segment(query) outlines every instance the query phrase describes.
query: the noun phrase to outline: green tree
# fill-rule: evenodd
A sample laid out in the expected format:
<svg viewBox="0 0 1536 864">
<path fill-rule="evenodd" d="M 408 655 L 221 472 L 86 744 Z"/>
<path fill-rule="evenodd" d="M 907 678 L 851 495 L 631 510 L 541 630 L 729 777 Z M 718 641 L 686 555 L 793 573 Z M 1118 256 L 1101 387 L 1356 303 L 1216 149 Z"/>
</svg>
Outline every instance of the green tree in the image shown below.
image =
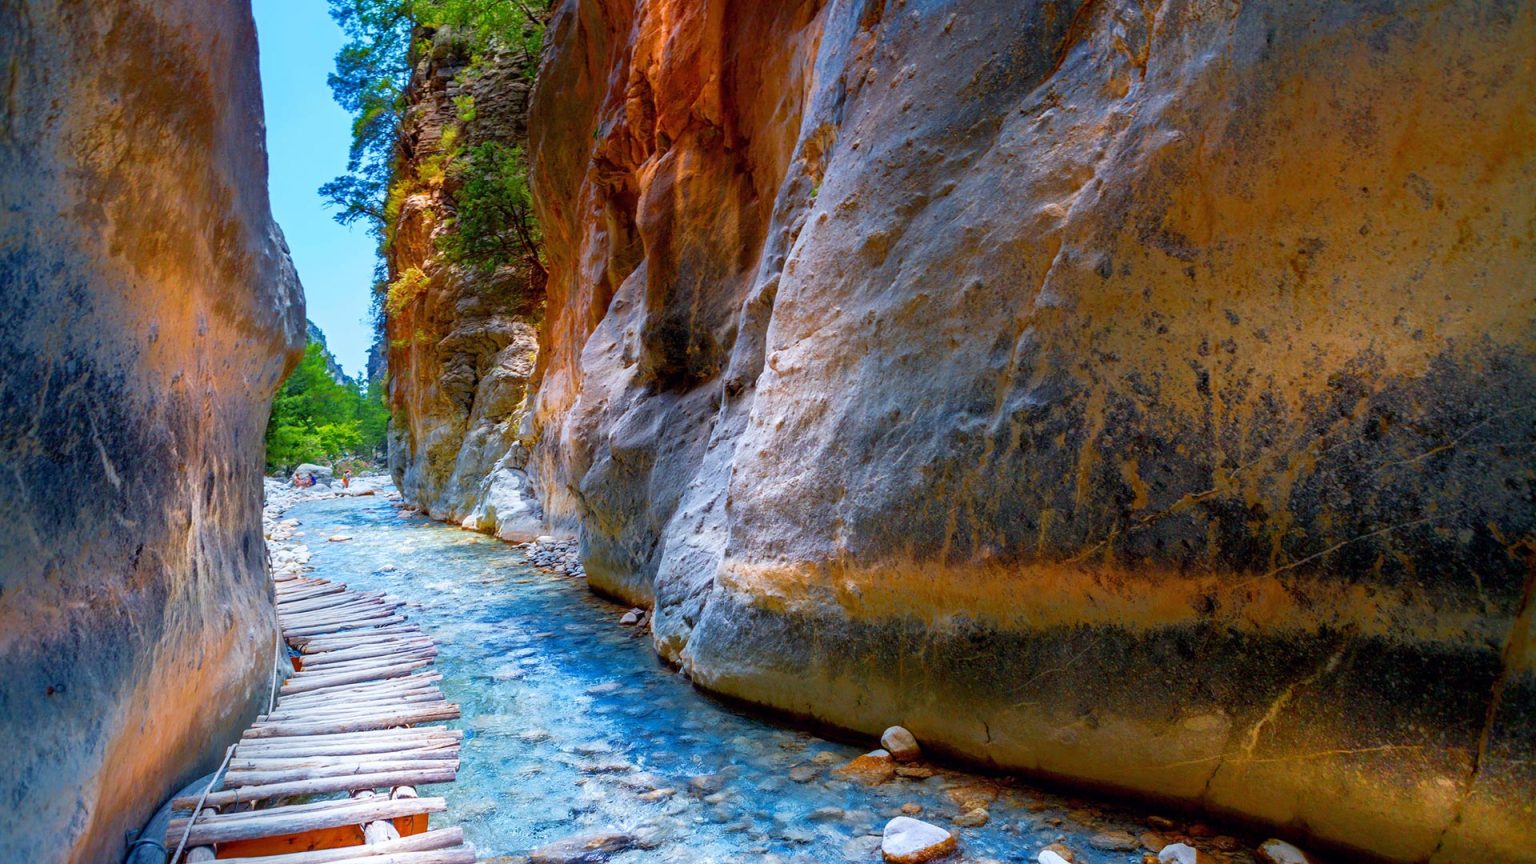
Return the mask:
<svg viewBox="0 0 1536 864">
<path fill-rule="evenodd" d="M 535 273 L 544 274 L 539 252 L 539 233 L 533 214 L 525 160 L 520 148 L 497 141 L 487 141 L 476 145 L 453 164 L 450 174 L 459 184 L 453 197 L 455 205 L 454 230 L 442 234 L 440 244 L 451 260 L 489 271 L 503 264 L 521 259 Z"/>
<path fill-rule="evenodd" d="M 378 385 L 365 386 L 335 380 L 328 370 L 323 345 L 312 341 L 306 348 L 304 357 L 280 388 L 274 399 L 266 435 L 267 463 L 269 470 L 287 470 L 300 463 L 331 461 L 346 455 L 376 456 L 385 443 L 389 414 Z"/>
</svg>

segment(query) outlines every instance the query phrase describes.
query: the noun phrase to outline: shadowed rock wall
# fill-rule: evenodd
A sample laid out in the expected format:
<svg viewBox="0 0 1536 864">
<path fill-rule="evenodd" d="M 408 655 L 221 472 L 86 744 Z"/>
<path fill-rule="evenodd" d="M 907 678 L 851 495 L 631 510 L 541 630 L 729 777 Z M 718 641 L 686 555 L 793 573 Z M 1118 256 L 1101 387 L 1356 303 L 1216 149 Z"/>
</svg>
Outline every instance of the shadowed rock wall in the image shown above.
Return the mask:
<svg viewBox="0 0 1536 864">
<path fill-rule="evenodd" d="M 1536 669 L 1531 602 L 1536 546 L 1536 63 L 1536 6 L 1514 2 L 814 2 L 759 3 L 567 0 L 557 13 L 531 116 L 535 184 L 551 271 L 535 413 L 534 476 L 551 519 L 581 526 L 585 565 L 597 589 L 654 606 L 657 648 L 708 688 L 869 733 L 896 721 L 954 753 L 1000 766 L 1191 804 L 1397 861 L 1536 860 Z"/>
<path fill-rule="evenodd" d="M 302 297 L 281 235 L 270 217 L 254 27 L 247 3 L 200 0 L 107 2 L 0 2 L 0 78 L 5 82 L 0 152 L 0 466 L 0 738 L 0 801 L 6 805 L 0 861 L 109 862 L 123 855 L 125 830 L 139 827 L 170 791 L 213 767 L 268 694 L 276 633 L 260 527 L 262 440 L 271 393 L 304 344 Z"/>
</svg>

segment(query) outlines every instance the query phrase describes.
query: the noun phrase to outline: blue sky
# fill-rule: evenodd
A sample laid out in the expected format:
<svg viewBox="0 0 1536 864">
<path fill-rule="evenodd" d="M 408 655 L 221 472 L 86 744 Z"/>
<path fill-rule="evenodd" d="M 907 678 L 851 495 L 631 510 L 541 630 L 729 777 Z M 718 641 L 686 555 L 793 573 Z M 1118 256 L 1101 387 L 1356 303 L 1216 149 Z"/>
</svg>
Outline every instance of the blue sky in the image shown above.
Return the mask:
<svg viewBox="0 0 1536 864">
<path fill-rule="evenodd" d="M 260 66 L 265 106 L 272 209 L 286 236 L 306 294 L 309 318 L 325 332 L 329 347 L 348 374 L 363 373 L 372 336 L 368 315 L 375 244 L 364 226 L 343 227 L 335 222 L 316 190 L 344 170 L 350 139 L 350 117 L 332 100 L 326 79 L 344 37 L 327 13 L 325 0 L 252 0 L 260 44 Z"/>
</svg>

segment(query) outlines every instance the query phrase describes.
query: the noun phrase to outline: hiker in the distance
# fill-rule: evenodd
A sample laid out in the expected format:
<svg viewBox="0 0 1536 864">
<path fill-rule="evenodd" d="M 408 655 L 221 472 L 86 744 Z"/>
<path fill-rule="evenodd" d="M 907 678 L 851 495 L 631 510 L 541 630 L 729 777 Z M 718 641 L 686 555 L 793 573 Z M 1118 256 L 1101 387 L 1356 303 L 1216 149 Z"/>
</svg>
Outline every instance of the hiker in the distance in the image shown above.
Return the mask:
<svg viewBox="0 0 1536 864">
<path fill-rule="evenodd" d="M 350 484 L 350 470 L 343 470 L 342 483 L 344 489 L 349 488 Z"/>
</svg>

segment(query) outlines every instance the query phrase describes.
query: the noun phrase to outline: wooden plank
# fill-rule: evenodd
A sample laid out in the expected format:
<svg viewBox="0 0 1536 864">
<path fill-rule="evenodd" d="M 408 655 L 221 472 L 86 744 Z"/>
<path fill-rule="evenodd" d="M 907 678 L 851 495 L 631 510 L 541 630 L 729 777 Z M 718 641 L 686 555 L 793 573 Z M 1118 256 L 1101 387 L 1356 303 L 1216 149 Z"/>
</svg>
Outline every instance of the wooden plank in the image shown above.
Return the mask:
<svg viewBox="0 0 1536 864">
<path fill-rule="evenodd" d="M 398 601 L 390 602 L 376 598 L 361 599 L 350 595 L 341 595 L 346 599 L 339 599 L 331 603 L 307 609 L 288 608 L 280 604 L 278 608 L 279 617 L 286 622 L 291 622 L 306 619 L 322 619 L 326 616 L 344 616 L 358 611 L 393 610 L 401 607 L 405 604 Z"/>
<path fill-rule="evenodd" d="M 318 748 L 299 748 L 277 751 L 254 751 L 234 761 L 252 770 L 268 767 L 280 767 L 317 760 L 324 764 L 333 764 L 340 761 L 382 760 L 401 761 L 437 760 L 459 758 L 460 742 L 435 740 L 416 746 L 384 741 L 377 745 L 336 745 Z"/>
<path fill-rule="evenodd" d="M 438 655 L 435 649 L 418 648 L 409 650 L 400 650 L 390 654 L 372 658 L 366 658 L 315 665 L 305 664 L 300 671 L 304 673 L 317 674 L 336 674 L 385 665 L 394 665 L 399 663 L 425 659 L 431 661 Z"/>
<path fill-rule="evenodd" d="M 304 655 L 304 662 L 308 665 L 319 663 L 334 663 L 380 656 L 399 651 L 424 650 L 437 651 L 437 647 L 428 637 L 395 639 L 387 642 L 370 643 L 342 648 L 311 652 Z"/>
<path fill-rule="evenodd" d="M 287 694 L 278 698 L 306 701 L 319 698 L 331 698 L 345 691 L 389 690 L 400 689 L 406 685 L 417 686 L 424 682 L 429 684 L 441 681 L 441 673 L 429 671 L 419 671 L 418 673 L 401 679 L 388 679 L 371 682 L 360 682 L 342 687 L 334 688 L 332 696 L 324 697 L 319 694 Z"/>
<path fill-rule="evenodd" d="M 283 598 L 278 600 L 279 613 L 302 612 L 314 611 L 339 605 L 363 601 L 384 601 L 388 596 L 380 592 L 344 592 L 337 594 L 321 595 L 317 597 L 303 597 L 292 599 Z"/>
<path fill-rule="evenodd" d="M 313 599 L 315 598 L 343 594 L 346 590 L 346 585 L 310 582 L 301 588 L 286 590 L 278 590 L 277 597 L 280 601 Z"/>
<path fill-rule="evenodd" d="M 350 632 L 358 629 L 381 627 L 394 624 L 404 623 L 407 619 L 397 614 L 364 621 L 348 622 L 337 624 L 317 624 L 293 628 L 283 627 L 285 637 L 296 637 L 325 635 Z"/>
<path fill-rule="evenodd" d="M 392 707 L 401 710 L 427 706 L 433 703 L 446 701 L 446 697 L 433 685 L 425 687 L 383 692 L 366 697 L 357 696 L 352 699 L 347 699 L 317 703 L 297 703 L 291 706 L 279 706 L 271 717 L 263 716 L 257 719 L 258 724 L 282 722 L 281 717 L 288 714 L 300 714 L 323 717 L 355 712 L 362 709 L 373 711 Z"/>
<path fill-rule="evenodd" d="M 360 824 L 370 821 L 446 811 L 446 802 L 441 798 L 350 800 L 323 802 L 323 806 L 300 805 L 202 817 L 190 827 L 188 845 L 205 845 L 327 828 Z M 167 837 L 179 837 L 186 828 L 187 819 L 171 820 L 167 830 Z"/>
<path fill-rule="evenodd" d="M 385 640 L 389 638 L 399 638 L 403 636 L 420 637 L 425 635 L 416 624 L 405 623 L 376 628 L 373 632 L 357 632 L 333 634 L 318 634 L 310 636 L 295 636 L 293 641 L 306 645 L 313 644 L 318 646 L 327 645 L 346 645 L 347 643 Z"/>
<path fill-rule="evenodd" d="M 414 728 L 371 730 L 331 733 L 313 733 L 302 736 L 288 738 L 266 734 L 253 738 L 248 736 L 239 743 L 238 747 L 279 747 L 296 745 L 313 746 L 372 742 L 393 740 L 414 741 L 425 739 L 439 739 L 462 740 L 464 730 L 439 727 Z"/>
<path fill-rule="evenodd" d="M 384 854 L 441 850 L 462 845 L 464 841 L 462 828 L 455 826 L 436 830 L 369 847 L 358 846 L 339 849 L 330 849 L 255 858 L 239 858 L 221 859 L 223 864 L 327 864 L 338 861 L 351 860 Z"/>
<path fill-rule="evenodd" d="M 447 770 L 456 771 L 459 765 L 458 758 L 452 760 L 339 762 L 328 766 L 309 766 L 288 769 L 252 771 L 227 771 L 223 783 L 225 788 L 295 782 L 310 779 L 406 771 Z M 355 788 L 373 788 L 363 786 Z"/>
<path fill-rule="evenodd" d="M 440 738 L 428 738 L 415 745 L 407 741 L 381 741 L 371 744 L 331 744 L 315 747 L 282 747 L 266 750 L 253 750 L 243 746 L 235 748 L 235 754 L 241 758 L 236 761 L 269 761 L 273 759 L 314 759 L 325 758 L 334 759 L 341 756 L 374 756 L 383 759 L 402 759 L 433 758 L 433 753 L 443 753 L 447 755 L 458 755 L 459 742 L 454 739 Z M 280 737 L 271 741 L 284 741 Z"/>
<path fill-rule="evenodd" d="M 339 593 L 297 598 L 278 598 L 277 607 L 280 614 L 288 614 L 319 611 L 328 608 L 360 602 L 384 601 L 384 595 L 344 591 Z"/>
<path fill-rule="evenodd" d="M 269 725 L 252 727 L 245 734 L 246 738 L 273 738 L 388 729 L 392 727 L 432 721 L 456 719 L 460 716 L 459 705 L 404 710 L 393 715 L 336 722 L 280 722 Z"/>
<path fill-rule="evenodd" d="M 456 768 L 383 771 L 365 774 L 327 776 L 289 781 L 257 784 L 247 784 L 211 793 L 207 797 L 207 805 L 219 807 L 289 796 L 310 795 L 367 789 L 387 788 L 404 784 L 428 784 L 452 782 L 458 773 Z M 173 807 L 184 807 L 188 809 L 196 803 L 196 797 L 173 800 Z"/>
<path fill-rule="evenodd" d="M 307 692 L 341 685 L 367 682 L 377 680 L 406 677 L 412 672 L 431 664 L 431 660 L 417 660 L 399 664 L 393 664 L 365 670 L 358 670 L 332 675 L 312 674 L 300 673 L 284 682 L 280 690 L 280 696 Z"/>
<path fill-rule="evenodd" d="M 447 748 L 397 751 L 372 754 L 343 754 L 339 756 L 317 756 L 299 757 L 283 756 L 233 760 L 229 766 L 229 770 L 245 771 L 290 769 L 308 767 L 323 767 L 337 764 L 343 761 L 409 761 L 457 759 L 459 750 L 457 744 Z"/>
<path fill-rule="evenodd" d="M 370 631 L 365 631 L 305 637 L 300 636 L 290 637 L 290 642 L 305 653 L 343 647 L 355 647 L 362 644 L 397 641 L 403 638 L 419 638 L 425 634 L 414 624 L 405 624 L 386 627 L 380 627 Z"/>
<path fill-rule="evenodd" d="M 414 646 L 419 645 L 436 645 L 429 637 L 422 635 L 418 637 L 407 637 L 377 644 L 367 643 L 360 645 L 319 650 L 309 652 L 306 657 L 317 658 L 362 654 L 372 651 L 385 649 L 392 645 Z"/>
<path fill-rule="evenodd" d="M 303 656 L 304 672 L 327 666 L 337 666 L 343 664 L 363 662 L 387 663 L 390 657 L 417 654 L 428 654 L 435 657 L 438 652 L 436 646 L 417 642 L 398 642 L 398 643 L 369 646 L 366 653 L 373 656 L 362 656 L 356 652 L 349 654 L 320 654 Z"/>
<path fill-rule="evenodd" d="M 334 857 L 311 859 L 319 864 L 339 864 L 339 862 L 354 861 L 364 864 L 474 864 L 477 860 L 477 853 L 472 844 L 455 848 L 417 852 L 404 852 L 341 858 Z M 268 862 L 280 860 L 276 857 L 224 859 L 234 861 Z M 384 844 L 371 844 L 346 848 L 351 849 L 373 850 Z M 340 849 L 324 850 L 330 852 L 344 851 Z"/>
<path fill-rule="evenodd" d="M 412 682 L 405 686 L 389 688 L 332 688 L 291 696 L 278 702 L 280 710 L 301 709 L 342 704 L 348 701 L 376 700 L 426 695 L 437 695 L 441 693 L 435 680 L 419 681 L 414 680 L 426 677 L 421 674 L 397 679 L 386 679 L 390 682 Z"/>
<path fill-rule="evenodd" d="M 401 604 L 389 604 L 376 602 L 361 602 L 307 612 L 289 614 L 279 608 L 279 619 L 285 628 L 296 628 L 324 623 L 345 621 L 387 616 L 399 609 Z"/>
</svg>

